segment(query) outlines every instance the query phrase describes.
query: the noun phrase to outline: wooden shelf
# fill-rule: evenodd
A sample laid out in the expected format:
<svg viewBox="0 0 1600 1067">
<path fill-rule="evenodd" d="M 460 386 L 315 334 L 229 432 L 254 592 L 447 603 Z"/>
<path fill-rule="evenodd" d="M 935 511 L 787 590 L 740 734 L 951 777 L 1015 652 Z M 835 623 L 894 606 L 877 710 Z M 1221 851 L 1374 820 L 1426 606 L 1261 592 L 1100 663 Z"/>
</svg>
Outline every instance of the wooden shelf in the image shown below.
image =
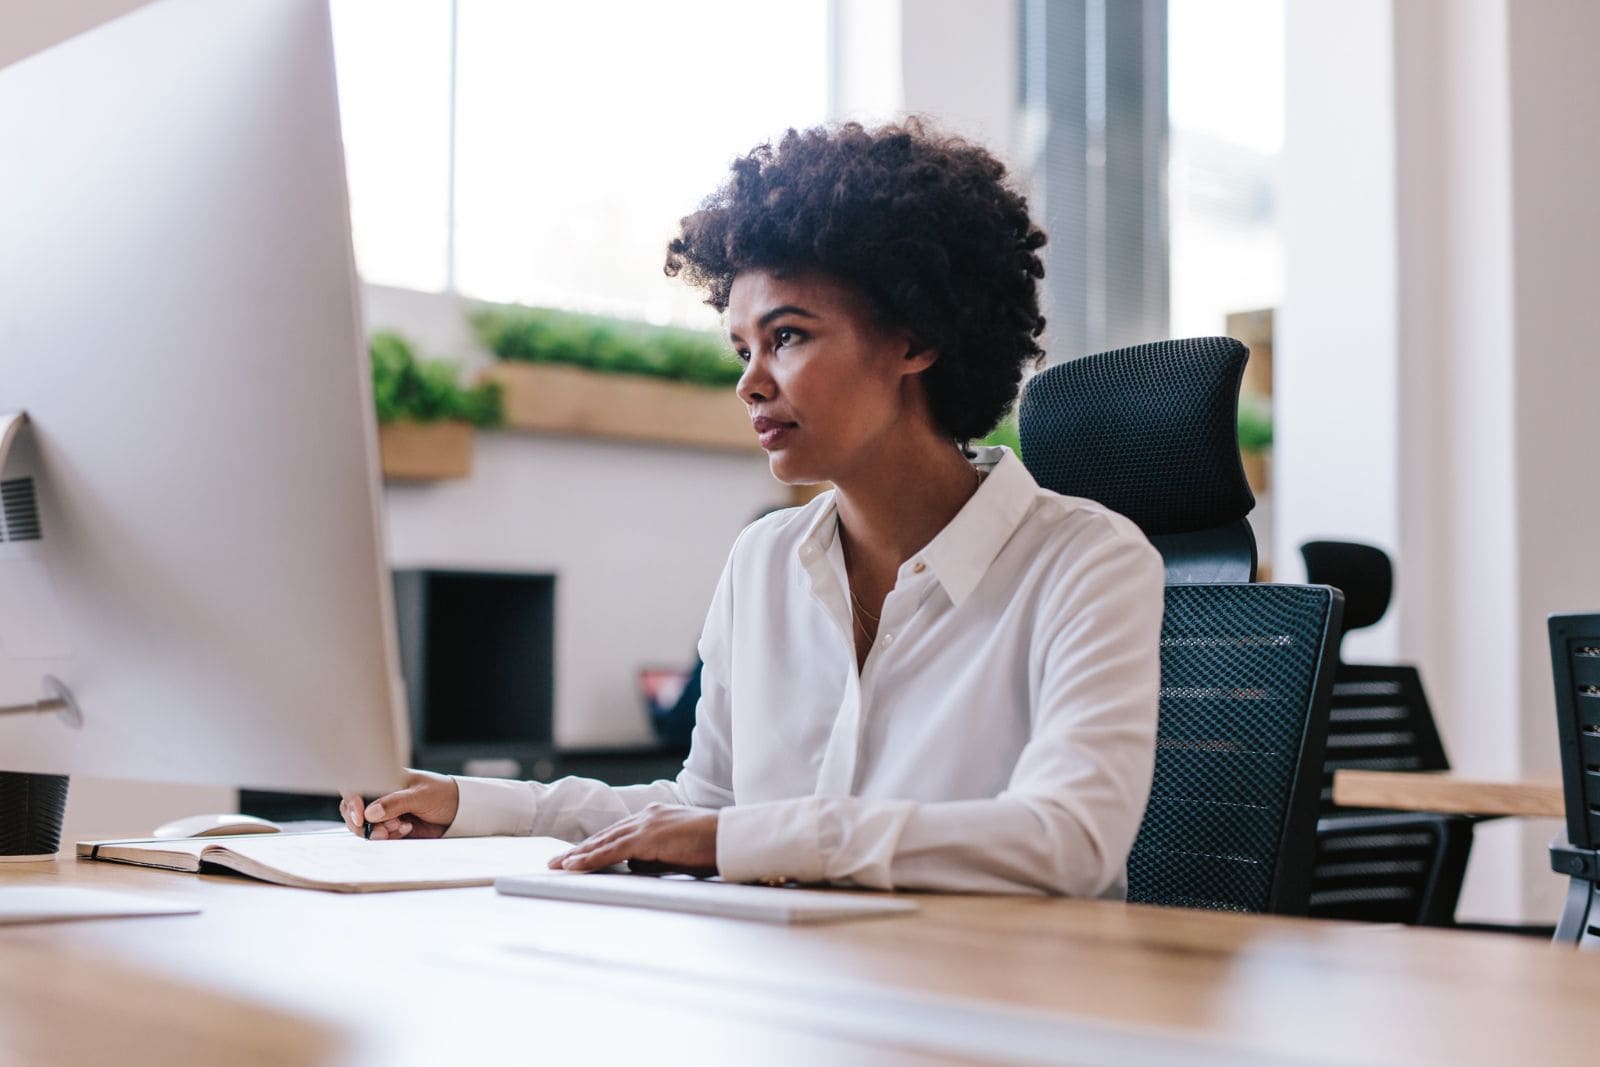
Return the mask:
<svg viewBox="0 0 1600 1067">
<path fill-rule="evenodd" d="M 423 423 L 404 420 L 380 425 L 379 440 L 382 472 L 386 480 L 427 481 L 464 478 L 471 474 L 475 431 L 471 424 L 458 421 Z"/>
<path fill-rule="evenodd" d="M 503 390 L 507 429 L 644 442 L 724 451 L 757 452 L 761 451 L 743 405 L 731 387 L 709 387 L 639 376 L 598 373 L 571 366 L 500 361 L 483 373 L 483 380 L 499 383 Z"/>
</svg>

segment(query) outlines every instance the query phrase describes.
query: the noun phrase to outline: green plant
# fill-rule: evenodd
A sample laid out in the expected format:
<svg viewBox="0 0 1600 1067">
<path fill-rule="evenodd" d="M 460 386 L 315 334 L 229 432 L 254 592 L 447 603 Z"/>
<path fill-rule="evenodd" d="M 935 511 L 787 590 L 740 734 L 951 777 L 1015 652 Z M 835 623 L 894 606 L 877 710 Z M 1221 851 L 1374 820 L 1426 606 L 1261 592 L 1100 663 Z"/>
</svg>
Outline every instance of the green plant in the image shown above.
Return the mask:
<svg viewBox="0 0 1600 1067">
<path fill-rule="evenodd" d="M 1273 440 L 1272 412 L 1270 399 L 1255 393 L 1247 392 L 1240 395 L 1237 424 L 1241 452 L 1249 453 L 1264 453 L 1271 447 Z"/>
<path fill-rule="evenodd" d="M 984 438 L 978 444 L 989 446 L 1003 445 L 1009 448 L 1020 457 L 1021 453 L 1020 437 L 1016 414 L 1012 412 Z"/>
<path fill-rule="evenodd" d="M 463 420 L 481 428 L 491 428 L 503 422 L 501 390 L 497 384 L 487 383 L 468 388 L 459 383 L 457 366 L 449 361 L 418 359 L 410 343 L 398 334 L 386 331 L 373 334 L 370 342 L 375 406 L 380 424 L 405 419 L 421 422 Z"/>
<path fill-rule="evenodd" d="M 641 375 L 721 387 L 737 383 L 742 369 L 723 340 L 713 334 L 679 328 L 655 327 L 632 321 L 514 305 L 485 305 L 468 314 L 479 339 L 497 358 L 510 361 L 567 364 L 599 372 Z"/>
</svg>

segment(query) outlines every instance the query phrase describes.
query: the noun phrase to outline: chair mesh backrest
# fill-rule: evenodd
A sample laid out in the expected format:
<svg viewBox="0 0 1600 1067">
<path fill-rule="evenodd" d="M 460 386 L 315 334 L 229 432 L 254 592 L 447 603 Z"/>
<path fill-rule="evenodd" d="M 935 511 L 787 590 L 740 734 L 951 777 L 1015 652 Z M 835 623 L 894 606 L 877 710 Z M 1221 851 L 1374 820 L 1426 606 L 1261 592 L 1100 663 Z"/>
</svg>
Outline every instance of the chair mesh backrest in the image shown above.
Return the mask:
<svg viewBox="0 0 1600 1067">
<path fill-rule="evenodd" d="M 1240 460 L 1236 421 L 1238 393 L 1248 349 L 1232 338 L 1214 337 L 1157 342 L 1061 362 L 1036 375 L 1028 384 L 1019 407 L 1019 429 L 1023 458 L 1038 484 L 1062 494 L 1089 498 L 1128 516 L 1149 536 L 1212 529 L 1244 518 L 1255 505 Z"/>
<path fill-rule="evenodd" d="M 1415 667 L 1348 664 L 1340 664 L 1334 670 L 1320 808 L 1324 815 L 1348 815 L 1360 810 L 1333 805 L 1333 774 L 1340 769 L 1411 771 L 1449 770 L 1449 764 L 1418 674 Z"/>
<path fill-rule="evenodd" d="M 1402 813 L 1320 819 L 1308 910 L 1309 916 L 1373 922 L 1436 925 L 1448 924 L 1453 917 L 1472 839 L 1472 824 L 1466 817 Z"/>
<path fill-rule="evenodd" d="M 1548 622 L 1557 715 L 1568 840 L 1573 847 L 1592 850 L 1600 847 L 1600 614 L 1551 615 Z"/>
<path fill-rule="evenodd" d="M 1327 706 L 1331 639 L 1338 631 L 1340 596 L 1334 589 L 1307 586 L 1230 584 L 1168 586 L 1161 642 L 1161 697 L 1156 761 L 1150 804 L 1128 862 L 1129 901 L 1251 912 L 1301 913 L 1305 909 Z"/>
<path fill-rule="evenodd" d="M 1305 565 L 1308 583 L 1331 585 L 1344 594 L 1344 633 L 1366 627 L 1378 622 L 1386 612 L 1392 596 L 1393 568 L 1389 556 L 1382 549 L 1361 543 L 1337 541 L 1311 541 L 1301 545 L 1300 549 Z"/>
</svg>

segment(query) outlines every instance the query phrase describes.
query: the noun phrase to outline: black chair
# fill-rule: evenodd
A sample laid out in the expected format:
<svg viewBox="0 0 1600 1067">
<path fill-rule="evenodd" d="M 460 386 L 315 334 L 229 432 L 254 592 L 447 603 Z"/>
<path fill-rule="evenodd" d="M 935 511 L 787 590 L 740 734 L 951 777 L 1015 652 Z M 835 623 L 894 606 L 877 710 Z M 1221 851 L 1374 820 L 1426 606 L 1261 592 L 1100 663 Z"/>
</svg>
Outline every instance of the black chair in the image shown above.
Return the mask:
<svg viewBox="0 0 1600 1067">
<path fill-rule="evenodd" d="M 1246 518 L 1255 503 L 1243 470 L 1237 435 L 1237 395 L 1249 350 L 1232 338 L 1218 337 L 1155 342 L 1055 364 L 1030 380 L 1019 405 L 1019 432 L 1023 461 L 1040 484 L 1061 493 L 1095 500 L 1133 520 L 1164 556 L 1168 584 L 1254 581 L 1256 574 L 1256 543 Z"/>
<path fill-rule="evenodd" d="M 1169 586 L 1161 642 L 1161 697 L 1155 770 L 1149 806 L 1128 862 L 1129 901 L 1236 911 L 1305 915 L 1331 670 L 1329 651 L 1339 630 L 1341 599 L 1336 590 L 1313 586 L 1228 584 Z"/>
<path fill-rule="evenodd" d="M 1574 945 L 1587 950 L 1600 948 L 1600 809 L 1600 614 L 1552 614 L 1548 621 L 1563 782 L 1566 832 L 1550 842 L 1551 868 L 1571 878 L 1567 899 L 1555 931 L 1555 943 Z"/>
<path fill-rule="evenodd" d="M 1345 663 L 1341 652 L 1335 669 L 1309 910 L 1316 917 L 1439 926 L 1452 925 L 1473 838 L 1473 820 L 1467 816 L 1346 808 L 1332 803 L 1333 774 L 1340 769 L 1416 771 L 1448 770 L 1449 764 L 1416 667 Z M 1393 586 L 1392 562 L 1380 548 L 1351 542 L 1315 541 L 1301 546 L 1309 582 L 1337 587 L 1345 594 L 1345 633 L 1377 623 L 1388 610 Z"/>
<path fill-rule="evenodd" d="M 1330 685 L 1329 652 L 1339 633 L 1343 597 L 1335 590 L 1321 587 L 1253 584 L 1257 551 L 1246 517 L 1254 504 L 1240 461 L 1236 427 L 1238 390 L 1248 350 L 1230 338 L 1199 338 L 1138 346 L 1058 364 L 1031 379 L 1018 410 L 1022 457 L 1039 484 L 1057 492 L 1096 500 L 1134 520 L 1164 555 L 1168 584 L 1162 636 L 1162 684 L 1155 771 L 1150 805 L 1129 859 L 1129 900 L 1229 910 L 1301 914 L 1305 912 Z"/>
</svg>

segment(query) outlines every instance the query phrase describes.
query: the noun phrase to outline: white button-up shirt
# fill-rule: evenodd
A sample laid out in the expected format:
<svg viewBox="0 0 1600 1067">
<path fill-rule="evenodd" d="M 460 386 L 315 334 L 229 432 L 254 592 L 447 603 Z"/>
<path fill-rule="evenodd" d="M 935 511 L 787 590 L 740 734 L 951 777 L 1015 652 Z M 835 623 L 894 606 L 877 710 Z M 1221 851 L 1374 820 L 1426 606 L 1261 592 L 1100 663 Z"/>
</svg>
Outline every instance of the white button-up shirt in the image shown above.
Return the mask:
<svg viewBox="0 0 1600 1067">
<path fill-rule="evenodd" d="M 874 887 L 1113 896 L 1125 894 L 1125 865 L 1151 789 L 1157 716 L 1163 573 L 1160 557 L 1131 521 L 1094 503 L 1042 490 L 1008 449 L 981 449 L 977 465 L 991 471 L 973 497 L 930 543 L 902 566 L 882 608 L 877 639 L 859 672 L 833 493 L 757 521 L 738 538 L 716 591 L 700 644 L 703 689 L 689 758 L 676 780 L 616 788 L 577 777 L 546 784 L 460 777 L 460 808 L 449 834 L 517 833 L 579 839 L 655 801 L 719 809 L 717 866 L 728 881 L 783 878 Z"/>
</svg>

